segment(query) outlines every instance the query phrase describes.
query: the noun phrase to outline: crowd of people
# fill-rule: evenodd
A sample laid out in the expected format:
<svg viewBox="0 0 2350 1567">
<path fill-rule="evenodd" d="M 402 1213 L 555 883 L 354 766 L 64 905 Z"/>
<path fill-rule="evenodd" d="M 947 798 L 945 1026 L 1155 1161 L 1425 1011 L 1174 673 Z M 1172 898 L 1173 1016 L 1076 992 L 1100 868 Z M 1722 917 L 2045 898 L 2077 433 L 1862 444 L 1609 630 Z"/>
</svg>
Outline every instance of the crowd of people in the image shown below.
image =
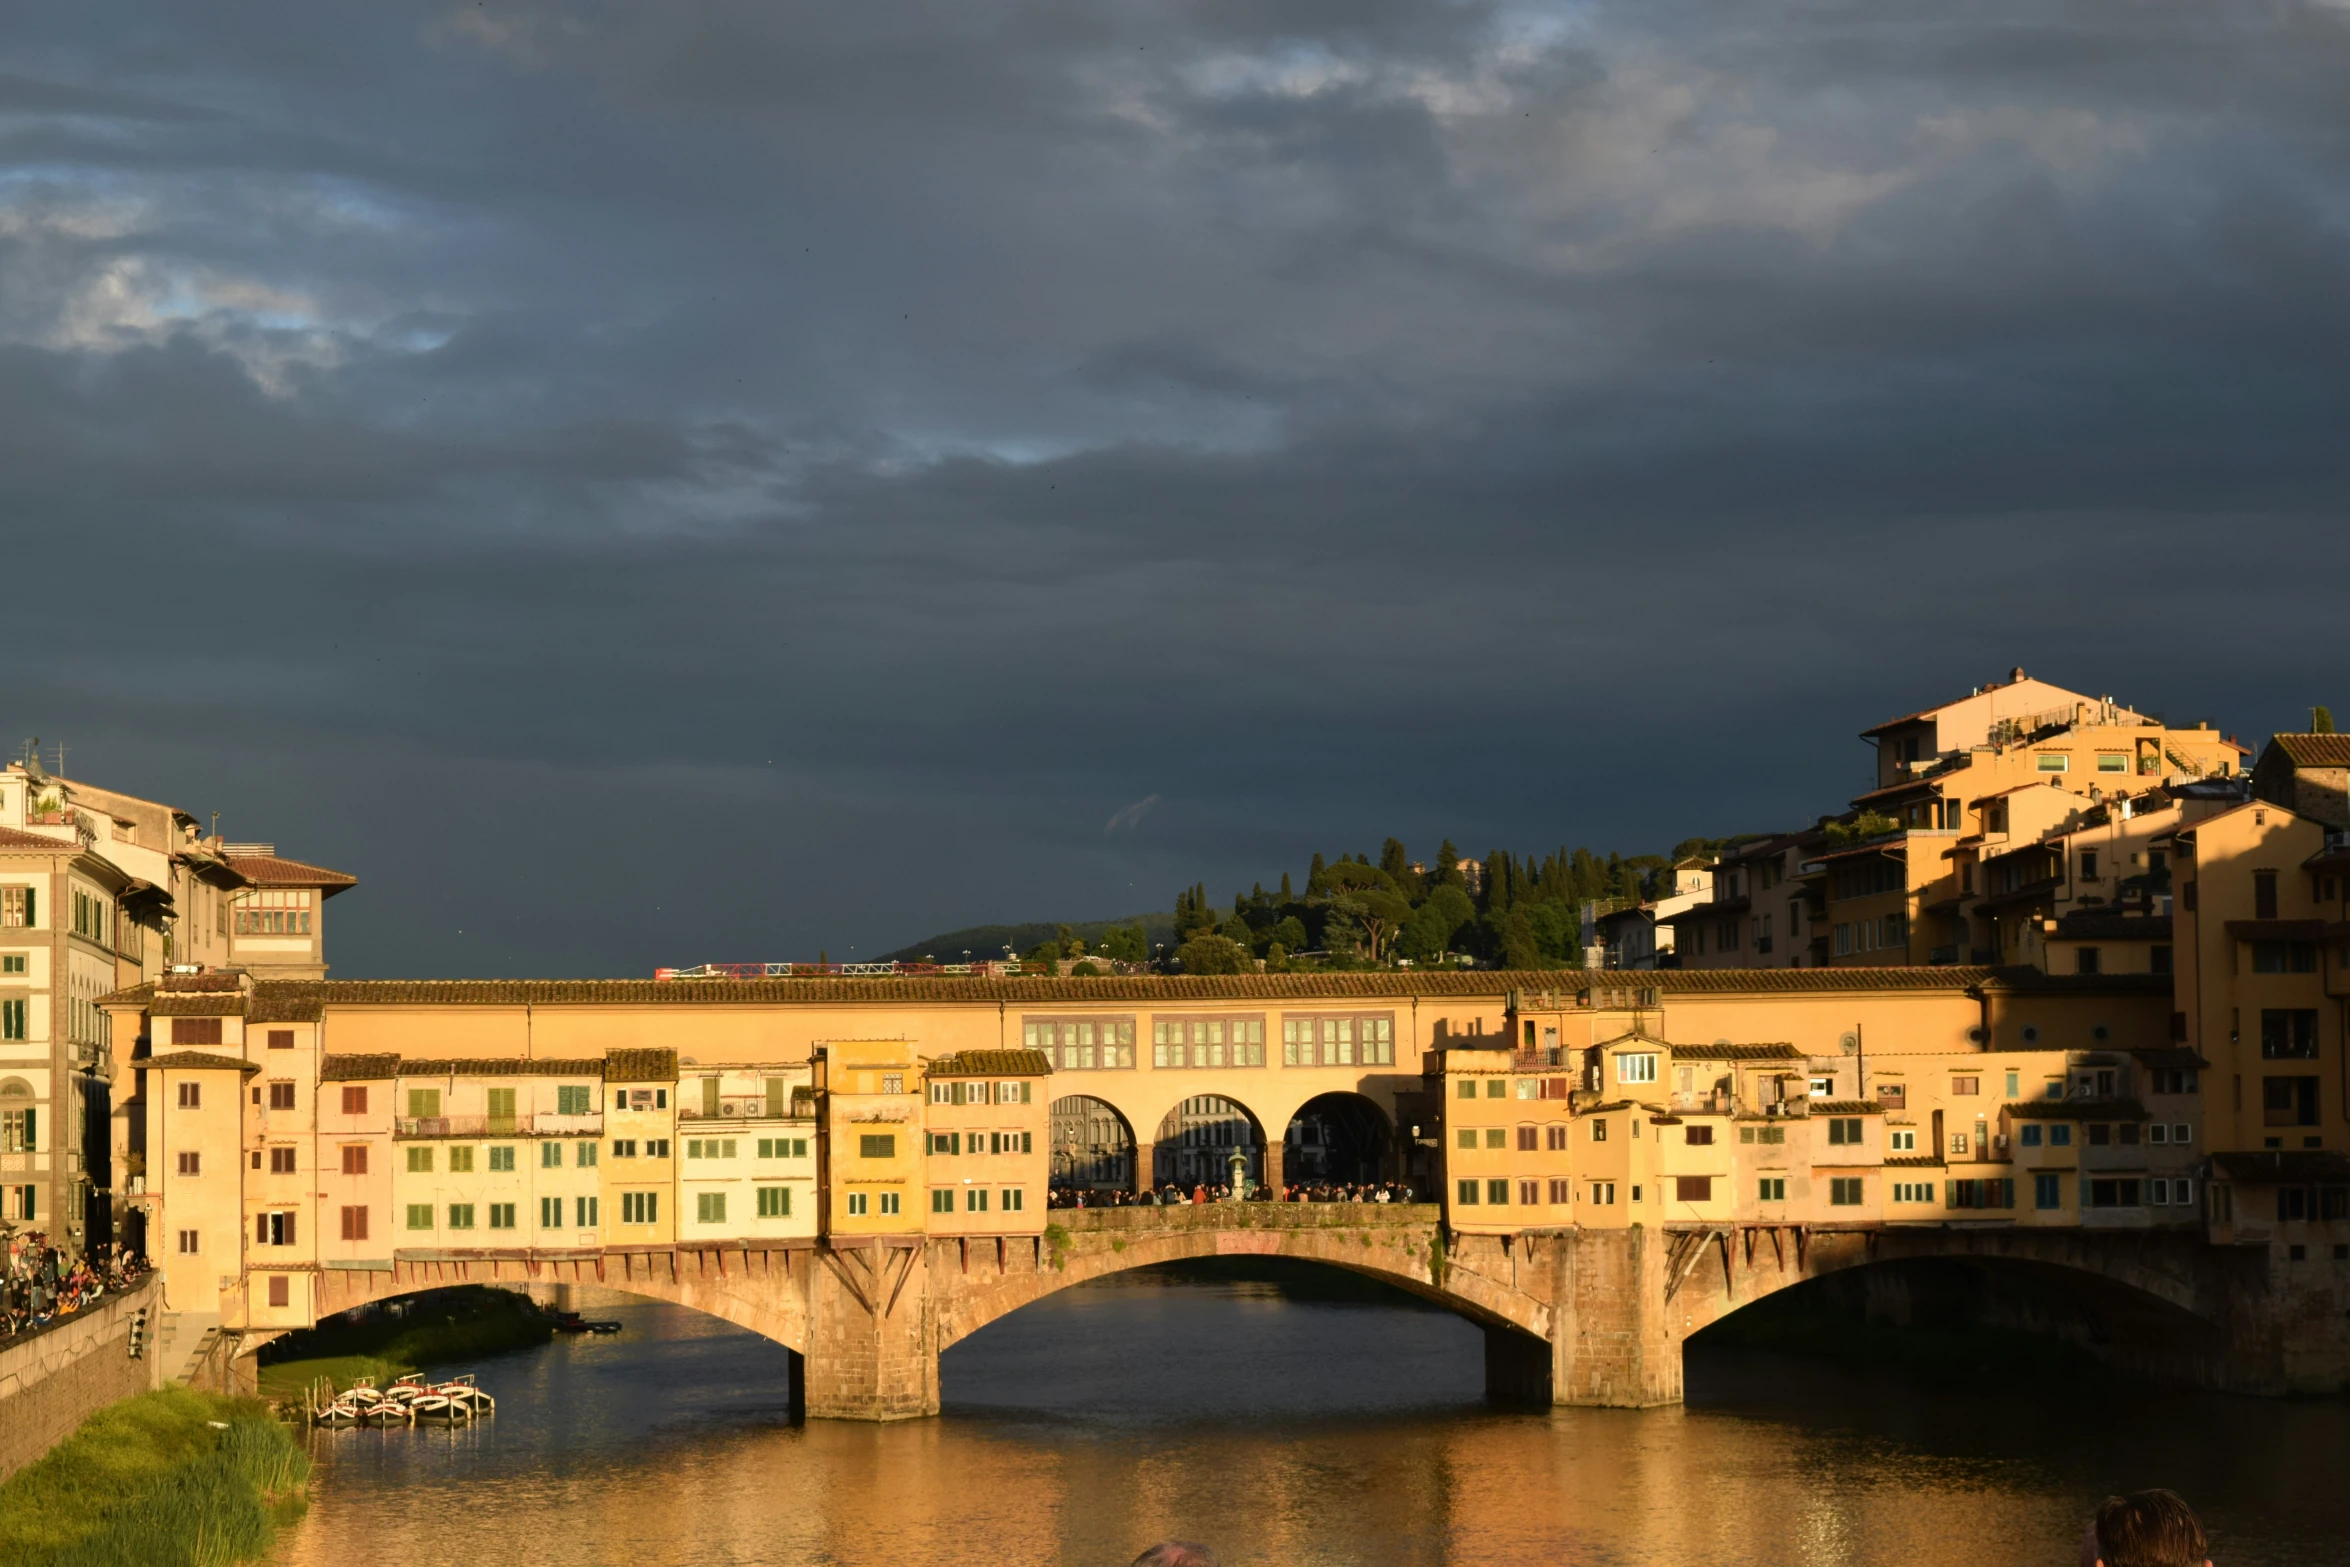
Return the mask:
<svg viewBox="0 0 2350 1567">
<path fill-rule="evenodd" d="M 1230 1185 L 1196 1184 L 1187 1189 L 1173 1182 L 1137 1193 L 1120 1188 L 1055 1185 L 1048 1193 L 1048 1208 L 1098 1208 L 1222 1203 L 1236 1200 Z M 1260 1185 L 1251 1188 L 1246 1201 L 1313 1203 L 1407 1203 L 1419 1200 L 1410 1182 L 1383 1181 L 1354 1183 L 1306 1182 L 1275 1189 Z"/>
<path fill-rule="evenodd" d="M 8 1233 L 0 1259 L 0 1341 L 35 1330 L 89 1306 L 109 1291 L 124 1288 L 146 1272 L 144 1259 L 126 1254 L 119 1245 L 110 1246 L 100 1259 L 69 1257 L 42 1231 Z"/>
</svg>

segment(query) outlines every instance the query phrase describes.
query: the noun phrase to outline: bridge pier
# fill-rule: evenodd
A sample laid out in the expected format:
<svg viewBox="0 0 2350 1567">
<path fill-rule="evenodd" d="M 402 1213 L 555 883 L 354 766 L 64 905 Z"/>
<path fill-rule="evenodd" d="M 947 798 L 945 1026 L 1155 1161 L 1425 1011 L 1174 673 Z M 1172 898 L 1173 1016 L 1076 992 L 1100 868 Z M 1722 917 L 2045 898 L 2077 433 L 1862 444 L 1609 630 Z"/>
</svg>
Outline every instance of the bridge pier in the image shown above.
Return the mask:
<svg viewBox="0 0 2350 1567">
<path fill-rule="evenodd" d="M 808 1351 L 798 1369 L 800 1401 L 806 1417 L 881 1421 L 937 1415 L 939 1408 L 938 1339 L 926 1246 L 917 1238 L 910 1244 L 888 1241 L 836 1245 L 816 1252 L 817 1264 L 808 1277 Z"/>
</svg>

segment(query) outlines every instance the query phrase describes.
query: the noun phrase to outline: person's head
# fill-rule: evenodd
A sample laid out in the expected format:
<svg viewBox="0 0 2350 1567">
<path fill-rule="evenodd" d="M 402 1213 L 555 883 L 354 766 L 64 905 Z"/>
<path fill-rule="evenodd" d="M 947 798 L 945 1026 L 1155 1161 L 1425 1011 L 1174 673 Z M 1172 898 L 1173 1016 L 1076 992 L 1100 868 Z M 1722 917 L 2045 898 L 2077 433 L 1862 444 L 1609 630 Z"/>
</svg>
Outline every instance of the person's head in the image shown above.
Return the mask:
<svg viewBox="0 0 2350 1567">
<path fill-rule="evenodd" d="M 2208 1542 L 2204 1529 L 2182 1498 L 2167 1489 L 2149 1489 L 2126 1496 L 2109 1496 L 2098 1508 L 2093 1522 L 2097 1559 L 2105 1567 L 2208 1567 Z"/>
<path fill-rule="evenodd" d="M 1191 1541 L 1167 1540 L 1147 1548 L 1135 1558 L 1132 1567 L 1220 1567 L 1220 1562 L 1213 1550 L 1206 1545 Z"/>
</svg>

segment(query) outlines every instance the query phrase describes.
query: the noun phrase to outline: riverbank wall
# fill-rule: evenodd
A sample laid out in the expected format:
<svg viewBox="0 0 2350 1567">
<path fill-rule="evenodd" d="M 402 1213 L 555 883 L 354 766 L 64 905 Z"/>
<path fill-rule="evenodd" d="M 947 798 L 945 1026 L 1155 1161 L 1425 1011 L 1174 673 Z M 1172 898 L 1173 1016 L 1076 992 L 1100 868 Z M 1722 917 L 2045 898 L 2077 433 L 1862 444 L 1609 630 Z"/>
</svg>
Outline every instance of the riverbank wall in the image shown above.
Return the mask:
<svg viewBox="0 0 2350 1567">
<path fill-rule="evenodd" d="M 153 1275 L 124 1291 L 35 1332 L 12 1339 L 0 1348 L 0 1481 L 36 1461 L 101 1408 L 157 1387 L 157 1362 L 143 1341 L 137 1359 L 132 1355 L 134 1332 L 151 1337 L 152 1322 L 145 1317 L 159 1297 Z"/>
</svg>

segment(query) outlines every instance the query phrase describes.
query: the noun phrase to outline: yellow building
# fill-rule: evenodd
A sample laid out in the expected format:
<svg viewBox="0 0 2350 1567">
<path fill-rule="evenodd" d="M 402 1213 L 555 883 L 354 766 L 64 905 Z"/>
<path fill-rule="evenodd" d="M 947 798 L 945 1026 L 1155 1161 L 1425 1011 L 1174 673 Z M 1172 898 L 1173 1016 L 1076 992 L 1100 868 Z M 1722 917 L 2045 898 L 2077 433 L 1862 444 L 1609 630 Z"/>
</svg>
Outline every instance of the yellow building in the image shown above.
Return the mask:
<svg viewBox="0 0 2350 1567">
<path fill-rule="evenodd" d="M 965 1051 L 924 1061 L 926 1161 L 925 1220 L 933 1235 L 1031 1235 L 1043 1230 L 1050 1161 L 1048 1087 L 1051 1068 L 1041 1051 Z"/>
<path fill-rule="evenodd" d="M 675 1049 L 633 1048 L 610 1051 L 601 1062 L 606 1095 L 604 1151 L 600 1169 L 604 1244 L 610 1246 L 663 1246 L 673 1244 L 678 1236 L 675 1141 L 677 1122 L 678 1053 Z"/>
<path fill-rule="evenodd" d="M 150 1167 L 144 1194 L 151 1256 L 164 1280 L 164 1308 L 214 1322 L 242 1306 L 244 1270 L 265 1260 L 246 1257 L 246 1187 L 243 1152 L 247 1141 L 246 1085 L 260 1070 L 235 1055 L 177 1049 L 150 1058 L 146 1066 L 146 1143 Z M 261 1301 L 295 1308 L 292 1272 L 272 1269 L 261 1291 Z"/>
<path fill-rule="evenodd" d="M 919 1062 L 908 1040 L 835 1041 L 817 1048 L 812 1066 L 817 1102 L 825 1233 L 845 1237 L 924 1234 L 926 1227 L 923 1092 Z"/>
<path fill-rule="evenodd" d="M 678 1226 L 681 1240 L 689 1242 L 735 1238 L 769 1239 L 812 1236 L 818 1232 L 817 1121 L 810 1069 L 762 1064 L 709 1065 L 687 1062 L 680 1065 Z"/>
</svg>

